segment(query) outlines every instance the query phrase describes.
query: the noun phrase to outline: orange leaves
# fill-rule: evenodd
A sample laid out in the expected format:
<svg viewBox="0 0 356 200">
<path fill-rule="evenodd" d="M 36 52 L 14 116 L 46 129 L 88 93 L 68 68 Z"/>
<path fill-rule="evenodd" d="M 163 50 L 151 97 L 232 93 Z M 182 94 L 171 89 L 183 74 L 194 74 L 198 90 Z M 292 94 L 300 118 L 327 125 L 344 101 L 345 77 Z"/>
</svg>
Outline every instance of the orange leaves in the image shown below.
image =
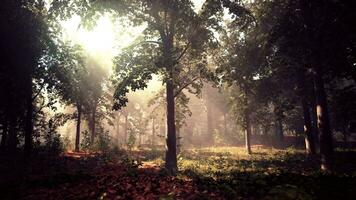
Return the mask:
<svg viewBox="0 0 356 200">
<path fill-rule="evenodd" d="M 51 188 L 38 188 L 35 190 L 32 189 L 26 197 L 32 197 L 28 199 L 103 199 L 136 199 L 140 200 L 161 199 L 195 199 L 203 197 L 210 199 L 220 199 L 214 194 L 208 191 L 201 191 L 193 181 L 176 177 L 164 175 L 159 167 L 151 164 L 145 164 L 138 169 L 126 164 L 107 164 L 102 166 L 93 166 L 92 168 L 88 167 L 88 174 L 83 174 L 84 178 L 72 182 L 70 177 L 67 182 L 63 182 Z M 72 158 L 78 156 L 78 154 L 72 154 L 68 155 Z M 67 176 L 76 176 L 78 171 L 73 173 Z M 73 160 L 70 162 L 81 162 L 78 160 Z M 79 165 L 74 164 L 73 167 L 78 167 Z M 87 155 L 79 155 L 82 157 L 89 156 Z"/>
</svg>

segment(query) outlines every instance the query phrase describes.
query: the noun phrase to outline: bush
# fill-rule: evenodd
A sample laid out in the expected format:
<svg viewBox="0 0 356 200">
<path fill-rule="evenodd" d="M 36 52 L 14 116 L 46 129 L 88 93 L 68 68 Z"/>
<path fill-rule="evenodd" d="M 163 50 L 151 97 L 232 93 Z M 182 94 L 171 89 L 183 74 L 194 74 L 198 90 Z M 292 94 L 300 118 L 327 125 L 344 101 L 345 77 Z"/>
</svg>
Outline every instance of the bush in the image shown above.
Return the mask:
<svg viewBox="0 0 356 200">
<path fill-rule="evenodd" d="M 82 150 L 87 152 L 91 150 L 92 150 L 91 139 L 89 132 L 86 130 L 82 132 L 83 138 L 80 145 Z"/>
<path fill-rule="evenodd" d="M 46 135 L 44 145 L 45 149 L 47 149 L 48 153 L 51 155 L 57 155 L 61 154 L 64 150 L 64 147 L 62 139 L 60 135 L 61 134 L 59 134 L 55 132 L 51 132 L 47 134 Z"/>
<path fill-rule="evenodd" d="M 95 149 L 104 153 L 109 151 L 110 149 L 111 137 L 109 135 L 109 131 L 107 131 L 103 132 L 104 133 L 98 135 L 95 145 Z"/>
</svg>

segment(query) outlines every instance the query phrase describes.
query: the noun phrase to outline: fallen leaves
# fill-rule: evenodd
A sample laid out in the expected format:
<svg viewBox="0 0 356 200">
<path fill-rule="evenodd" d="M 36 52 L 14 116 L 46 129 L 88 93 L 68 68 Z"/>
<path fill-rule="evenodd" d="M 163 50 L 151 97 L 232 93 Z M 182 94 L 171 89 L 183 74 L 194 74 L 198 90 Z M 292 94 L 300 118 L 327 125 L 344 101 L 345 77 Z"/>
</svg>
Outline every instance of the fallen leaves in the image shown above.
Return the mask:
<svg viewBox="0 0 356 200">
<path fill-rule="evenodd" d="M 89 179 L 85 179 L 70 183 L 70 182 L 63 183 L 51 188 L 41 187 L 43 188 L 35 188 L 27 191 L 23 197 L 25 199 L 44 199 L 48 200 L 53 199 L 110 199 L 136 199 L 140 200 L 161 199 L 195 199 L 203 197 L 210 199 L 219 199 L 217 194 L 214 194 L 206 190 L 200 191 L 196 185 L 191 180 L 165 175 L 158 166 L 151 163 L 145 163 L 138 168 L 122 163 L 115 163 L 93 168 L 88 175 Z M 71 158 L 81 159 L 89 156 L 84 154 L 83 155 L 69 154 Z"/>
</svg>

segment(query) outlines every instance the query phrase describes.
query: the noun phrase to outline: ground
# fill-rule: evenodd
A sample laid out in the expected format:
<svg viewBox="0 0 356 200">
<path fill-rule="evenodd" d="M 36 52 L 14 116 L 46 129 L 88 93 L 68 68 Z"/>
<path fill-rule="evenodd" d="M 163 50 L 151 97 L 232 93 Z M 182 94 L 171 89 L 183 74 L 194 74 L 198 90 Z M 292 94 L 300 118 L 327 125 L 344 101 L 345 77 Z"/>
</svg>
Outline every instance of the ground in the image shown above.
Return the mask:
<svg viewBox="0 0 356 200">
<path fill-rule="evenodd" d="M 119 151 L 102 154 L 74 153 L 67 152 L 59 157 L 37 156 L 31 162 L 11 159 L 2 156 L 1 173 L 0 182 L 2 199 L 121 199 L 282 199 L 356 199 L 356 151 L 338 149 L 335 154 L 336 161 L 334 173 L 330 174 L 325 174 L 319 171 L 319 162 L 317 156 L 311 157 L 305 155 L 303 151 L 291 148 L 283 150 L 260 146 L 254 146 L 252 155 L 246 155 L 243 147 L 222 147 L 191 149 L 183 151 L 178 158 L 180 172 L 175 177 L 167 175 L 161 167 L 163 163 L 162 156 L 164 151 L 156 150 L 133 151 L 128 153 Z"/>
</svg>

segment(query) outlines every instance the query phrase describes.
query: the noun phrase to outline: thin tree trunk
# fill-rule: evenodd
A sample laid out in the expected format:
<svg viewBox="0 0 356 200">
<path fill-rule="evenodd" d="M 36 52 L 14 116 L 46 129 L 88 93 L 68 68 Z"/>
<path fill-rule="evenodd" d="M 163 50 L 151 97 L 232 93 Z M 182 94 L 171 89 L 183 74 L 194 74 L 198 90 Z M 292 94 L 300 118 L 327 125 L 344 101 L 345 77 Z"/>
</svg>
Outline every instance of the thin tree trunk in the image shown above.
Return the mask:
<svg viewBox="0 0 356 200">
<path fill-rule="evenodd" d="M 278 144 L 278 146 L 281 146 L 283 143 L 284 138 L 283 129 L 283 125 L 281 119 L 278 117 L 275 122 L 276 133 Z"/>
<path fill-rule="evenodd" d="M 81 115 L 82 109 L 80 104 L 78 105 L 77 106 L 77 110 L 78 114 L 77 119 L 76 134 L 75 143 L 75 151 L 78 152 L 79 152 L 80 138 L 80 133 L 81 119 Z"/>
<path fill-rule="evenodd" d="M 153 117 L 152 120 L 152 137 L 151 141 L 153 142 L 151 142 L 152 148 L 155 144 L 155 121 Z"/>
<path fill-rule="evenodd" d="M 246 122 L 245 127 L 246 125 L 245 130 L 245 144 L 246 150 L 249 155 L 252 153 L 251 148 L 250 140 L 251 132 L 251 128 L 249 112 L 248 110 L 246 111 L 245 112 L 245 124 Z"/>
<path fill-rule="evenodd" d="M 32 143 L 33 125 L 33 109 L 34 111 L 32 92 L 32 79 L 30 79 L 28 89 L 28 94 L 26 102 L 27 106 L 25 126 L 25 137 L 24 152 L 27 158 L 31 153 L 32 147 Z"/>
<path fill-rule="evenodd" d="M 116 132 L 117 138 L 117 144 L 119 147 L 120 139 L 120 118 L 121 116 L 119 112 L 118 116 L 117 123 L 116 127 L 117 126 Z"/>
<path fill-rule="evenodd" d="M 169 80 L 167 80 L 166 85 L 167 107 L 167 126 L 168 130 L 166 142 L 167 142 L 166 160 L 165 167 L 168 171 L 169 174 L 175 174 L 177 171 L 177 165 L 176 144 L 176 136 L 175 117 L 175 113 L 174 92 L 174 87 L 173 82 L 172 75 L 171 75 Z"/>
<path fill-rule="evenodd" d="M 128 114 L 126 114 L 125 117 L 125 124 L 124 137 L 124 141 L 125 145 L 127 145 L 127 141 L 128 131 Z"/>
<path fill-rule="evenodd" d="M 315 90 L 317 105 L 317 122 L 318 130 L 320 137 L 320 145 L 321 165 L 321 169 L 326 171 L 330 171 L 331 169 L 332 156 L 333 152 L 332 137 L 328 113 L 327 102 L 325 90 L 321 70 L 318 66 L 315 71 L 314 78 L 315 86 Z"/>
<path fill-rule="evenodd" d="M 224 133 L 226 136 L 228 131 L 227 130 L 227 117 L 225 112 L 223 116 L 224 118 Z"/>
<path fill-rule="evenodd" d="M 178 155 L 181 151 L 181 143 L 180 130 L 178 126 L 176 131 L 177 137 L 177 153 Z"/>
<path fill-rule="evenodd" d="M 207 112 L 207 130 L 206 137 L 207 135 L 205 142 L 209 145 L 210 145 L 214 142 L 213 140 L 214 126 L 213 113 L 211 103 L 210 104 L 208 93 L 209 95 L 209 88 L 206 88 L 205 90 L 206 94 L 205 96 Z"/>
</svg>

